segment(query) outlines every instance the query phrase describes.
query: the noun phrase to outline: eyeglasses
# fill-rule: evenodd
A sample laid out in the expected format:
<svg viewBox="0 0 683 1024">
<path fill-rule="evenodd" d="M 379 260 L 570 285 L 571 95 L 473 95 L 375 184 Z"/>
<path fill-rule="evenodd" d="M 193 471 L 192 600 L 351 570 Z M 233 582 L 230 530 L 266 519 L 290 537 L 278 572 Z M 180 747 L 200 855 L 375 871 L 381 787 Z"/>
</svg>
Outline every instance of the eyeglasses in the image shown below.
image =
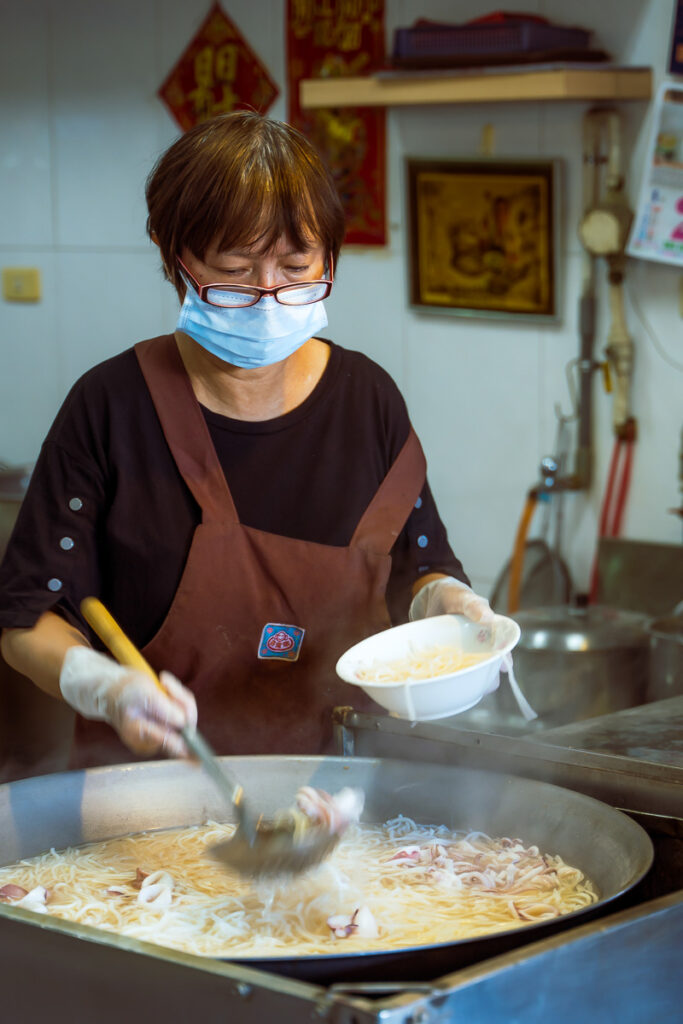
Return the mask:
<svg viewBox="0 0 683 1024">
<path fill-rule="evenodd" d="M 269 289 L 258 286 L 248 286 L 220 283 L 200 284 L 184 264 L 180 257 L 176 256 L 177 261 L 202 300 L 214 306 L 234 308 L 253 306 L 264 296 L 273 296 L 278 303 L 288 306 L 303 306 L 323 300 L 330 294 L 333 282 L 333 273 L 330 259 L 330 279 L 325 279 L 282 285 Z"/>
</svg>

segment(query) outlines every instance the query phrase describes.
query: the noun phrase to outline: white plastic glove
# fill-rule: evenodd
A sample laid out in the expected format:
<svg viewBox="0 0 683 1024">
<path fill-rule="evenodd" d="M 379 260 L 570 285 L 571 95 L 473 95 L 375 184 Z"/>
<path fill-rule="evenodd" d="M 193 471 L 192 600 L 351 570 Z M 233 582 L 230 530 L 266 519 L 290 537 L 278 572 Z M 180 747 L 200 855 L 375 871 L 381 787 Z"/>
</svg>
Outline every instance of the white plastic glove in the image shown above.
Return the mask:
<svg viewBox="0 0 683 1024">
<path fill-rule="evenodd" d="M 486 623 L 494 621 L 494 614 L 487 599 L 478 595 L 467 585 L 453 577 L 444 577 L 424 585 L 414 598 L 410 606 L 409 615 L 410 621 L 445 614 L 457 613 L 463 615 L 472 621 Z"/>
<path fill-rule="evenodd" d="M 161 672 L 160 678 L 169 695 L 164 694 L 144 672 L 123 667 L 105 655 L 83 646 L 74 646 L 67 650 L 61 670 L 59 684 L 62 695 L 69 705 L 86 718 L 108 722 L 116 731 L 124 743 L 136 754 L 147 755 L 162 752 L 171 757 L 188 757 L 188 750 L 178 731 L 187 725 L 194 727 L 198 718 L 195 697 L 170 672 Z"/>
<path fill-rule="evenodd" d="M 476 594 L 465 584 L 452 577 L 445 577 L 426 584 L 417 594 L 410 605 L 409 616 L 411 621 L 442 614 L 457 613 L 462 614 L 472 621 L 482 623 L 492 630 L 495 649 L 496 630 L 497 624 L 504 622 L 503 618 L 496 615 L 490 607 L 488 600 Z M 536 718 L 537 714 L 529 704 L 518 685 L 514 674 L 512 654 L 508 652 L 502 657 L 501 670 L 507 674 L 510 685 L 522 715 L 528 721 Z M 489 692 L 495 690 L 499 684 L 497 675 Z"/>
</svg>

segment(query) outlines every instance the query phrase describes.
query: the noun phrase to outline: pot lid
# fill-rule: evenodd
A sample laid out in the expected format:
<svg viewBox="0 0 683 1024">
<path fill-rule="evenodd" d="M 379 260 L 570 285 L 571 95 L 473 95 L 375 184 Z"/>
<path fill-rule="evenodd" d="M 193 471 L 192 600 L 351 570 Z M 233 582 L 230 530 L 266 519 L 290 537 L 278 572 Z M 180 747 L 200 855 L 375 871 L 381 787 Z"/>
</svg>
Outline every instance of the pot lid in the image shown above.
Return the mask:
<svg viewBox="0 0 683 1024">
<path fill-rule="evenodd" d="M 511 616 L 520 626 L 522 632 L 518 647 L 533 650 L 565 651 L 582 652 L 622 648 L 636 648 L 648 645 L 647 627 L 650 619 L 640 614 L 607 607 L 594 605 L 586 607 L 558 606 L 522 611 Z"/>
</svg>

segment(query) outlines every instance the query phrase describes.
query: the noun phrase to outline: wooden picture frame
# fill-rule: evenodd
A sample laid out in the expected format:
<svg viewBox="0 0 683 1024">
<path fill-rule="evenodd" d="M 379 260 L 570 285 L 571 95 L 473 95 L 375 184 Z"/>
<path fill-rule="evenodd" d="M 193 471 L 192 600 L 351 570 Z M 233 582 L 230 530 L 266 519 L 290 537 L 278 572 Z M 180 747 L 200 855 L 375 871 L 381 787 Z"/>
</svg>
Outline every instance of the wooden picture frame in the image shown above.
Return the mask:
<svg viewBox="0 0 683 1024">
<path fill-rule="evenodd" d="M 559 318 L 558 308 L 559 160 L 462 160 L 406 158 L 409 235 L 409 281 L 410 305 L 417 310 L 462 316 L 556 322 Z"/>
</svg>

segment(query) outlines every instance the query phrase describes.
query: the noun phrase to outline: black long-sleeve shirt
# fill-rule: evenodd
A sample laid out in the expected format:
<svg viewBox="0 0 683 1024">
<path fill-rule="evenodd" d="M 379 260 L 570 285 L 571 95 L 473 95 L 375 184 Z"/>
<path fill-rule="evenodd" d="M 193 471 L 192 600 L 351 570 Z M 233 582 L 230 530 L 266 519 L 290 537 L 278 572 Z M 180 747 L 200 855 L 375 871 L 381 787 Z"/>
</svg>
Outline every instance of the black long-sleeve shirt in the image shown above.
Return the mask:
<svg viewBox="0 0 683 1024">
<path fill-rule="evenodd" d="M 44 443 L 0 570 L 0 627 L 31 627 L 46 609 L 57 611 L 88 634 L 78 609 L 83 596 L 98 595 L 137 645 L 143 647 L 158 630 L 173 600 L 201 513 L 171 457 L 133 348 L 92 368 L 72 387 Z M 411 425 L 403 398 L 389 375 L 366 356 L 331 344 L 331 356 L 321 379 L 305 401 L 287 414 L 261 422 L 236 420 L 202 409 L 242 524 L 272 533 L 330 545 L 347 546 L 360 519 L 406 439 Z M 454 557 L 427 483 L 393 549 L 387 599 L 392 622 L 405 621 L 415 578 L 429 572 L 445 572 L 467 582 L 461 563 Z"/>
</svg>

